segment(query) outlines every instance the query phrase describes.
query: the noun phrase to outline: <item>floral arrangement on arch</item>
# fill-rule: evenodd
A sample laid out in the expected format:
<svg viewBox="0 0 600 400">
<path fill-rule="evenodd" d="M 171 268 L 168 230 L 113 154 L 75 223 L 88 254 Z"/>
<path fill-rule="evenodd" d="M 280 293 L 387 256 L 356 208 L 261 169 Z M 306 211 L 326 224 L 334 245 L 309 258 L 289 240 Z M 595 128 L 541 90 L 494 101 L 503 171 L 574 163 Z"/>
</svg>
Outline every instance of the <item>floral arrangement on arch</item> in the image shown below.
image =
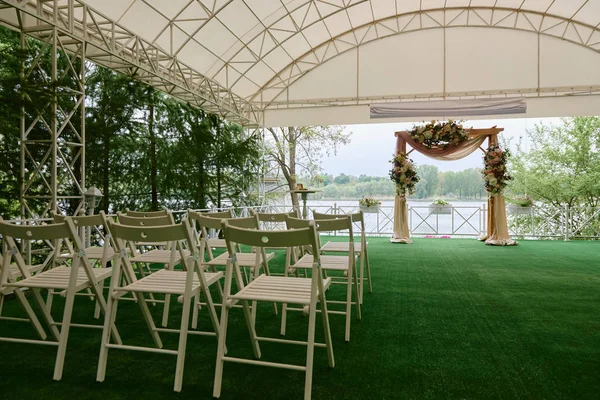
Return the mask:
<svg viewBox="0 0 600 400">
<path fill-rule="evenodd" d="M 372 197 L 365 197 L 358 200 L 359 204 L 359 206 L 365 207 L 369 207 L 380 206 L 381 204 L 382 203 L 378 200 Z"/>
<path fill-rule="evenodd" d="M 500 194 L 507 185 L 509 181 L 513 179 L 507 170 L 507 160 L 510 155 L 509 150 L 504 150 L 498 145 L 491 145 L 484 154 L 484 163 L 485 167 L 482 171 L 486 190 L 493 194 Z"/>
<path fill-rule="evenodd" d="M 448 122 L 437 122 L 433 119 L 432 121 L 423 126 L 416 126 L 408 132 L 412 140 L 422 144 L 428 148 L 440 147 L 446 149 L 451 146 L 455 146 L 469 139 L 469 133 L 464 129 L 462 124 L 458 121 L 449 120 Z"/>
<path fill-rule="evenodd" d="M 392 168 L 390 171 L 390 179 L 396 183 L 396 193 L 404 198 L 407 193 L 412 195 L 415 191 L 416 185 L 419 179 L 411 158 L 410 160 L 405 153 L 400 153 L 391 160 L 392 164 Z"/>
</svg>

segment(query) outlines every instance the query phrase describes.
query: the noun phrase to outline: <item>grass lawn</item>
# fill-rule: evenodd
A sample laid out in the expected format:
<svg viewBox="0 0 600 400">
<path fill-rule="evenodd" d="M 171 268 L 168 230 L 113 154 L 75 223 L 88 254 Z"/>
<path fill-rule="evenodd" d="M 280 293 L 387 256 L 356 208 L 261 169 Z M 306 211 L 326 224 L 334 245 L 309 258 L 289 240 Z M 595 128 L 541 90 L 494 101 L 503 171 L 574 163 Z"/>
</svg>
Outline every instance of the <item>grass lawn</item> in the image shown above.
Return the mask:
<svg viewBox="0 0 600 400">
<path fill-rule="evenodd" d="M 365 296 L 362 321 L 353 320 L 350 344 L 344 342 L 344 316 L 330 316 L 336 362 L 335 369 L 328 368 L 325 349 L 315 349 L 313 399 L 516 399 L 591 399 L 600 397 L 600 242 L 523 241 L 516 247 L 490 247 L 474 240 L 458 239 L 416 239 L 412 245 L 391 244 L 385 238 L 370 238 L 369 243 L 374 292 Z M 72 328 L 62 381 L 52 381 L 56 347 L 0 342 L 0 399 L 211 399 L 216 355 L 215 337 L 189 336 L 183 390 L 178 394 L 172 392 L 175 364 L 175 356 L 114 350 L 109 353 L 107 375 L 104 383 L 95 382 L 101 330 Z M 226 363 L 221 399 L 302 399 L 304 373 L 272 368 Z M 125 344 L 151 345 L 151 340 L 136 303 L 122 301 L 120 305 L 117 325 Z M 228 355 L 250 357 L 251 348 L 241 309 L 234 309 L 229 320 Z M 262 343 L 263 360 L 303 364 L 305 352 L 303 347 L 268 343 Z M 273 315 L 270 304 L 261 304 L 256 327 L 260 336 L 278 336 L 280 317 Z M 0 321 L 0 335 L 35 338 L 33 328 L 27 323 Z M 298 313 L 289 315 L 288 339 L 302 339 L 306 336 L 307 318 Z M 93 305 L 86 297 L 77 297 L 73 321 L 92 321 Z M 7 300 L 2 314 L 12 316 L 25 315 L 13 298 Z M 161 333 L 166 348 L 176 348 L 178 335 Z M 336 285 L 328 294 L 329 299 L 343 299 L 345 294 L 343 285 Z M 170 327 L 178 328 L 180 309 L 177 304 L 171 311 Z M 206 312 L 201 310 L 200 326 L 211 330 Z M 281 270 L 283 255 L 278 255 L 272 264 L 273 270 Z M 55 298 L 55 315 L 59 320 L 62 313 L 61 300 Z M 160 321 L 162 306 L 152 308 L 156 321 Z M 317 324 L 318 339 L 322 340 L 321 324 Z"/>
</svg>

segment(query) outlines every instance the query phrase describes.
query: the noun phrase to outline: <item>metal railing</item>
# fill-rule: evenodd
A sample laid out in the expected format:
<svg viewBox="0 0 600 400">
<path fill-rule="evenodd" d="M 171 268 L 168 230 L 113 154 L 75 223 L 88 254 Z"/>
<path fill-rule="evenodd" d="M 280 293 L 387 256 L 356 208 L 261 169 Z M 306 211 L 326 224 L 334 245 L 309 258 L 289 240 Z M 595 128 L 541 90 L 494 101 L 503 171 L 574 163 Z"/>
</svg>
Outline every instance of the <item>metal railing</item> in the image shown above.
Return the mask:
<svg viewBox="0 0 600 400">
<path fill-rule="evenodd" d="M 510 205 L 506 208 L 510 236 L 517 239 L 560 239 L 564 240 L 581 239 L 600 240 L 600 207 L 579 207 L 540 205 L 529 207 L 517 207 Z M 487 205 L 483 203 L 466 206 L 447 206 L 409 205 L 408 212 L 410 234 L 414 237 L 441 236 L 454 237 L 476 237 L 487 232 Z M 392 206 L 383 205 L 377 208 L 370 208 L 364 215 L 366 235 L 371 236 L 391 236 L 393 232 L 394 211 Z M 28 255 L 26 261 L 29 263 L 49 256 L 53 250 L 53 243 L 35 244 L 25 241 L 22 245 L 26 247 Z M 313 210 L 323 213 L 340 214 L 354 213 L 360 210 L 360 206 L 334 205 L 317 205 L 309 207 L 308 218 L 312 218 Z M 234 214 L 239 217 L 250 215 L 250 210 L 265 212 L 286 212 L 290 210 L 290 206 L 280 205 L 268 205 L 257 207 L 234 207 Z M 102 230 L 95 228 L 90 232 L 80 234 L 86 244 L 102 244 L 105 239 Z M 26 220 L 13 220 L 8 222 L 31 225 L 49 223 L 51 219 Z M 186 214 L 187 210 L 172 211 L 175 219 L 178 223 Z M 265 229 L 286 229 L 282 224 L 269 224 L 264 226 Z M 194 211 L 217 211 L 225 209 L 212 208 Z M 355 230 L 359 232 L 360 227 L 356 225 Z M 117 215 L 110 215 L 113 219 Z"/>
</svg>

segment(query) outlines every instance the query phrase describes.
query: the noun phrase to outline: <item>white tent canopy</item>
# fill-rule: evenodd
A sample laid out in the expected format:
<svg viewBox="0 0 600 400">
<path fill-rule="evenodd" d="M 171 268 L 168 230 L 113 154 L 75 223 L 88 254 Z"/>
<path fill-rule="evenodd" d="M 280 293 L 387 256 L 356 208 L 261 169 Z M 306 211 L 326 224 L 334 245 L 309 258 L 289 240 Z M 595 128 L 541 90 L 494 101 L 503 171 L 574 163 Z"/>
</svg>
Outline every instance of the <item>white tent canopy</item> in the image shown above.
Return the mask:
<svg viewBox="0 0 600 400">
<path fill-rule="evenodd" d="M 246 124 L 269 126 L 364 123 L 402 120 L 402 117 L 372 120 L 369 106 L 383 103 L 443 101 L 520 98 L 526 103 L 519 115 L 532 117 L 599 114 L 600 106 L 600 0 L 49 0 L 0 0 L 0 22 L 35 36 L 37 26 L 49 24 L 89 42 L 87 59 L 135 75 L 182 99 Z M 423 118 L 437 116 L 424 107 Z M 469 117 L 461 114 L 459 107 L 456 117 Z"/>
</svg>

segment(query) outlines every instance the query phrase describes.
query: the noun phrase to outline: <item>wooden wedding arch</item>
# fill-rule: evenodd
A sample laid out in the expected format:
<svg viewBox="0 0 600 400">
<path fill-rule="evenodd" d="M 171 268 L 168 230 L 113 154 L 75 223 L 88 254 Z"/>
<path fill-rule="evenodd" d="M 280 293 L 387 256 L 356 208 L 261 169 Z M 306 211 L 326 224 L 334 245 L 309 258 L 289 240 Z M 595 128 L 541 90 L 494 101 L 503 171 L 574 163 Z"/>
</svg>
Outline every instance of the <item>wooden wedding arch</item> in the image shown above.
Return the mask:
<svg viewBox="0 0 600 400">
<path fill-rule="evenodd" d="M 478 149 L 485 151 L 481 146 L 487 139 L 489 147 L 498 145 L 498 134 L 505 129 L 494 126 L 490 128 L 476 129 L 472 127 L 469 131 L 469 139 L 457 146 L 451 146 L 445 149 L 440 147 L 428 148 L 422 144 L 411 139 L 408 131 L 394 132 L 397 139 L 396 146 L 396 154 L 402 153 L 407 154 L 415 150 L 435 159 L 446 160 L 455 160 L 465 157 Z M 511 239 L 508 232 L 504 195 L 489 193 L 488 200 L 487 232 L 479 239 L 490 245 L 515 245 L 518 243 Z M 394 215 L 394 232 L 390 242 L 395 243 L 411 243 L 408 221 L 408 210 L 406 198 L 397 194 L 395 198 Z M 408 143 L 413 148 L 407 153 L 406 149 Z"/>
</svg>

